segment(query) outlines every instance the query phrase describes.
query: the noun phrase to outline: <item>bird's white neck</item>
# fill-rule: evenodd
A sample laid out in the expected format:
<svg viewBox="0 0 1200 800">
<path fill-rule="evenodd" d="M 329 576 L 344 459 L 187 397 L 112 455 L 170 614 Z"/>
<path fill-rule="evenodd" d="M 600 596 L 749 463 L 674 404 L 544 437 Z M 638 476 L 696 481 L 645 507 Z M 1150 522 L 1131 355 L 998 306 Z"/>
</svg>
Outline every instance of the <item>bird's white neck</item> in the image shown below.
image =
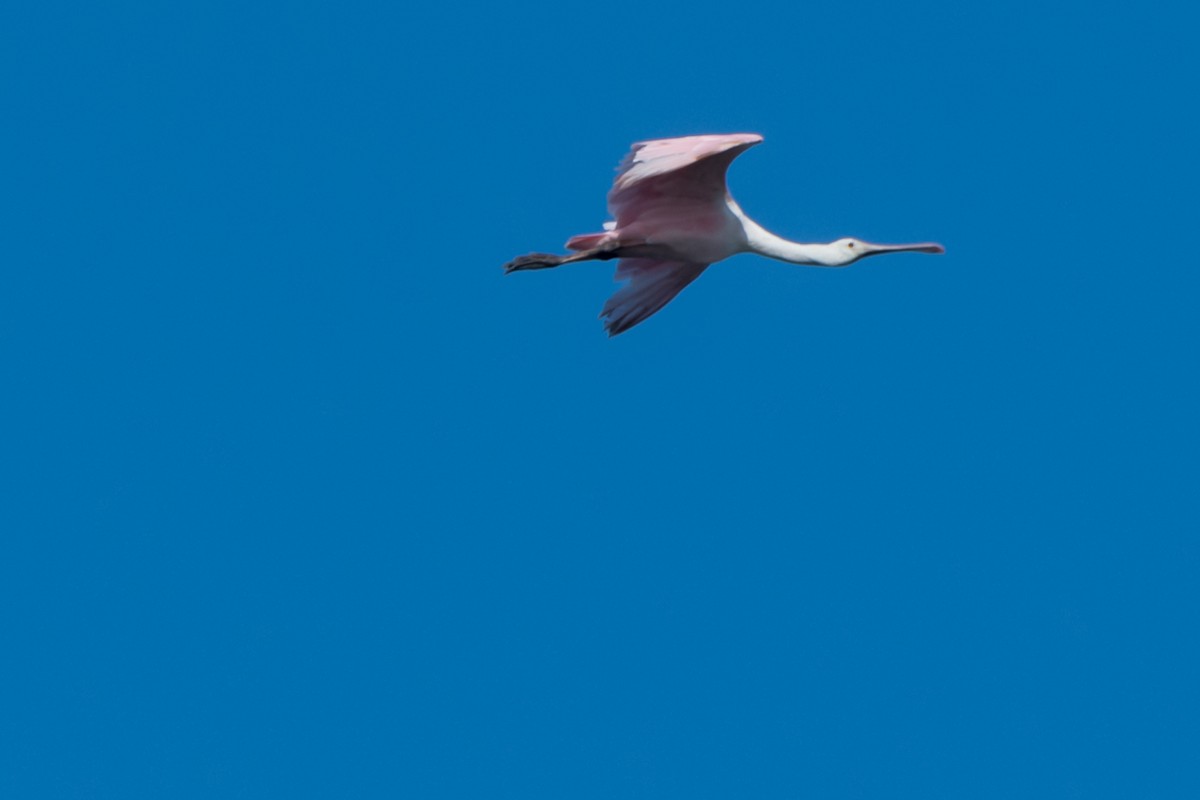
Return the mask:
<svg viewBox="0 0 1200 800">
<path fill-rule="evenodd" d="M 742 218 L 749 251 L 768 257 L 790 263 L 825 266 L 839 266 L 845 263 L 844 256 L 830 244 L 793 242 L 771 233 L 747 218 Z"/>
<path fill-rule="evenodd" d="M 843 266 L 846 262 L 845 255 L 831 244 L 794 242 L 776 235 L 766 230 L 748 217 L 730 200 L 731 208 L 741 221 L 745 235 L 747 251 L 790 263 L 823 266 Z"/>
</svg>

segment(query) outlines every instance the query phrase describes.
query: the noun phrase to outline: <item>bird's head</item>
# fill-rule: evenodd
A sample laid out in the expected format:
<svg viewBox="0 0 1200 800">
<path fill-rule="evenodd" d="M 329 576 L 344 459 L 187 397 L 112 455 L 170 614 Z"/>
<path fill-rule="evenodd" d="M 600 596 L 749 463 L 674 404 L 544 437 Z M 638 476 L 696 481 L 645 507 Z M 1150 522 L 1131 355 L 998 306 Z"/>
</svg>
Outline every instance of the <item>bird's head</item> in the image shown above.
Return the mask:
<svg viewBox="0 0 1200 800">
<path fill-rule="evenodd" d="M 938 254 L 944 253 L 945 249 L 939 244 L 930 242 L 909 244 L 873 244 L 854 238 L 847 237 L 837 240 L 830 245 L 831 255 L 831 261 L 838 266 L 849 264 L 867 256 L 898 252 L 918 252 Z"/>
</svg>

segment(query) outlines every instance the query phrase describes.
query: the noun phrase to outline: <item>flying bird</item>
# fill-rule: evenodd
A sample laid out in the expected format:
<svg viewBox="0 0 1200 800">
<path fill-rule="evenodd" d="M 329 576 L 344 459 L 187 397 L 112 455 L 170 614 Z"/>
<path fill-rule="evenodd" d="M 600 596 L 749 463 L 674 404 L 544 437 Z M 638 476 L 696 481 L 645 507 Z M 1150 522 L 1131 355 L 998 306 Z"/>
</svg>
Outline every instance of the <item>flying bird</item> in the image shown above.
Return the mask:
<svg viewBox="0 0 1200 800">
<path fill-rule="evenodd" d="M 554 267 L 582 261 L 619 259 L 614 279 L 628 282 L 608 299 L 600 315 L 610 336 L 618 335 L 656 313 L 712 264 L 739 253 L 748 252 L 791 263 L 827 267 L 844 267 L 866 256 L 899 252 L 945 253 L 938 243 L 876 245 L 849 237 L 826 243 L 799 243 L 776 236 L 750 219 L 730 195 L 726 186 L 726 170 L 736 156 L 763 140 L 757 133 L 690 136 L 637 142 L 625 157 L 606 199 L 613 221 L 605 223 L 603 232 L 573 236 L 565 245 L 572 255 L 534 253 L 516 258 L 505 265 L 505 273 Z"/>
</svg>

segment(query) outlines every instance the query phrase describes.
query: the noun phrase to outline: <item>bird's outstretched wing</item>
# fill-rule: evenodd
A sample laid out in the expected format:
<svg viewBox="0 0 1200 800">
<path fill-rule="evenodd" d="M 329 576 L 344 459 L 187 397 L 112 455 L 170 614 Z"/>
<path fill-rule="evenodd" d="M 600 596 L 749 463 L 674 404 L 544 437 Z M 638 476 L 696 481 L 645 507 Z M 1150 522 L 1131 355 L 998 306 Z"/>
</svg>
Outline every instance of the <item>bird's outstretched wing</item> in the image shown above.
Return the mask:
<svg viewBox="0 0 1200 800">
<path fill-rule="evenodd" d="M 699 231 L 720 223 L 725 212 L 726 191 L 725 176 L 728 166 L 739 153 L 763 140 L 756 133 L 694 136 L 636 142 L 622 162 L 608 196 L 608 208 L 616 223 L 604 226 L 609 233 L 594 235 L 596 242 L 612 237 L 651 241 L 662 231 L 693 228 Z M 614 279 L 628 282 L 607 301 L 600 315 L 610 336 L 615 336 L 655 314 L 707 268 L 707 263 L 642 257 L 621 259 Z M 585 242 L 582 236 L 567 244 L 572 249 L 580 249 Z"/>
<path fill-rule="evenodd" d="M 643 258 L 626 258 L 619 261 L 615 276 L 616 281 L 629 281 L 609 298 L 599 317 L 605 320 L 605 328 L 610 337 L 618 334 L 643 321 L 658 311 L 704 271 L 708 265 L 678 261 Z"/>
<path fill-rule="evenodd" d="M 703 209 L 724 203 L 726 192 L 725 176 L 728 166 L 738 154 L 763 140 L 758 134 L 726 134 L 693 136 L 636 142 L 618 168 L 618 173 L 608 195 L 608 207 L 618 229 L 630 227 L 644 217 L 665 211 L 674 214 L 686 213 L 689 208 Z"/>
</svg>

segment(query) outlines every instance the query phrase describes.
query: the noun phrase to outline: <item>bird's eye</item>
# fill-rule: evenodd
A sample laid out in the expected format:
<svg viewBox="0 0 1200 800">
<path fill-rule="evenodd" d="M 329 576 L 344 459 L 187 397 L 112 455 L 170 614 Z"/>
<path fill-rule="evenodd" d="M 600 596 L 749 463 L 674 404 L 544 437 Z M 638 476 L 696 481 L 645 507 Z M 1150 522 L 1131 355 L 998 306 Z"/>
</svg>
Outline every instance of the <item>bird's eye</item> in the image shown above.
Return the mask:
<svg viewBox="0 0 1200 800">
<path fill-rule="evenodd" d="M 850 248 L 852 248 L 856 245 L 855 244 L 854 242 L 850 242 L 846 245 Z"/>
</svg>

